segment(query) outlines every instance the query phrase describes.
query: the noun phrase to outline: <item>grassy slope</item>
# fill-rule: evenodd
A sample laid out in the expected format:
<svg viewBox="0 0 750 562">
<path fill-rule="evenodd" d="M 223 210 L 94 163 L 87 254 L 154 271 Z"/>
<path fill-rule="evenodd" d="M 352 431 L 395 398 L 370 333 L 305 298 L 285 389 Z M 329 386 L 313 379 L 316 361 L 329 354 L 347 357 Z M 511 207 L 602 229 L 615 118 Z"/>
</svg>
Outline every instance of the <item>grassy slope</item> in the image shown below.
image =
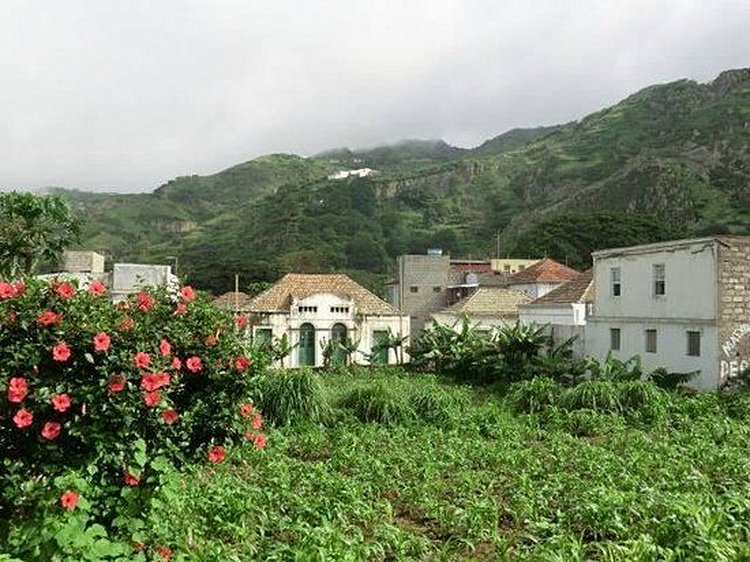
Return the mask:
<svg viewBox="0 0 750 562">
<path fill-rule="evenodd" d="M 745 70 L 721 74 L 711 85 L 686 80 L 650 87 L 611 107 L 564 126 L 508 132 L 468 152 L 435 141 L 415 141 L 364 151 L 337 150 L 309 159 L 280 155 L 263 157 L 210 176 L 178 178 L 148 195 L 76 198 L 89 219 L 84 245 L 106 249 L 118 259 L 157 259 L 177 254 L 197 285 L 217 291 L 229 289 L 235 272 L 246 278 L 274 278 L 284 271 L 327 271 L 347 268 L 384 273 L 394 256 L 439 245 L 453 254 L 488 255 L 494 248 L 498 231 L 503 253 L 511 249 L 541 222 L 562 212 L 602 210 L 652 214 L 664 223 L 679 226 L 689 233 L 750 233 L 750 74 Z M 334 169 L 365 166 L 377 167 L 382 175 L 372 180 L 326 181 L 324 175 Z"/>
<path fill-rule="evenodd" d="M 496 560 L 505 557 L 516 560 L 692 560 L 739 559 L 750 555 L 750 485 L 747 479 L 750 424 L 725 417 L 712 395 L 695 398 L 675 398 L 675 409 L 663 422 L 648 426 L 634 425 L 617 416 L 591 414 L 544 425 L 534 418 L 513 416 L 498 400 L 477 393 L 472 406 L 461 411 L 455 428 L 419 423 L 388 427 L 349 420 L 330 427 L 289 427 L 270 431 L 268 449 L 261 453 L 252 451 L 228 465 L 193 474 L 159 517 L 159 530 L 179 550 L 190 549 L 190 560 Z M 389 382 L 404 390 L 434 388 L 432 380 L 413 377 Z M 348 376 L 327 379 L 331 392 L 338 394 L 363 382 Z M 464 395 L 469 391 L 454 389 L 448 392 Z"/>
</svg>

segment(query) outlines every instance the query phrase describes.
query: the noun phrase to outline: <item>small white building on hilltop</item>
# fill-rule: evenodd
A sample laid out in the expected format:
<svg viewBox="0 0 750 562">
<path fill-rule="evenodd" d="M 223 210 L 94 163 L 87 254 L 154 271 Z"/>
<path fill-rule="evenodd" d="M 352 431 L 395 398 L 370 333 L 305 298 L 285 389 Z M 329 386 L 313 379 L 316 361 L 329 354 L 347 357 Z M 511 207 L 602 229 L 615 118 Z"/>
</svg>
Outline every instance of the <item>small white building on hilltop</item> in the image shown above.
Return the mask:
<svg viewBox="0 0 750 562">
<path fill-rule="evenodd" d="M 343 274 L 290 274 L 286 275 L 265 291 L 250 300 L 246 305 L 254 340 L 262 341 L 285 336 L 294 348 L 285 365 L 292 367 L 309 366 L 320 366 L 324 364 L 323 351 L 331 340 L 342 341 L 348 339 L 357 343 L 357 351 L 352 359 L 358 363 L 397 363 L 399 359 L 395 350 L 386 350 L 374 355 L 373 348 L 390 334 L 408 338 L 410 331 L 409 317 L 401 314 L 389 304 Z M 333 357 L 334 363 L 343 361 L 342 355 L 338 354 Z"/>
<path fill-rule="evenodd" d="M 750 366 L 750 237 L 727 237 L 722 236 L 675 241 L 593 252 L 595 297 L 592 314 L 588 316 L 586 328 L 586 353 L 602 360 L 609 353 L 624 359 L 640 354 L 645 369 L 652 370 L 662 366 L 671 372 L 700 372 L 691 385 L 705 390 L 721 387 Z"/>
<path fill-rule="evenodd" d="M 367 168 L 360 168 L 362 169 L 346 170 L 341 170 L 333 174 L 328 175 L 326 179 L 333 180 L 341 180 L 353 177 L 363 178 L 372 176 L 377 175 L 378 171 L 373 169 Z"/>
<path fill-rule="evenodd" d="M 533 301 L 519 306 L 519 321 L 525 324 L 539 326 L 548 325 L 553 340 L 557 346 L 575 336 L 572 352 L 577 356 L 583 356 L 585 352 L 585 329 L 587 315 L 593 304 L 594 295 L 593 270 L 590 269 Z"/>
</svg>

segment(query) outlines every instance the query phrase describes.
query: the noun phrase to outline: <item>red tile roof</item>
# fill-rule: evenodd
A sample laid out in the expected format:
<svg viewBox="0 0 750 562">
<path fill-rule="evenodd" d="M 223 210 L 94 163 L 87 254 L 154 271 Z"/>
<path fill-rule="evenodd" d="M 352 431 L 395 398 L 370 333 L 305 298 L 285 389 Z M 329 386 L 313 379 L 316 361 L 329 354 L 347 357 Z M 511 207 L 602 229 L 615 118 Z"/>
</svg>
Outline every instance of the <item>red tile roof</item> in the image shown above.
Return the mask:
<svg viewBox="0 0 750 562">
<path fill-rule="evenodd" d="M 544 258 L 533 265 L 508 277 L 508 285 L 543 283 L 562 283 L 576 278 L 581 273 L 550 258 Z"/>
<path fill-rule="evenodd" d="M 251 300 L 252 300 L 250 296 L 243 292 L 235 292 L 231 291 L 223 294 L 212 301 L 215 306 L 231 310 L 241 311 L 245 311 L 249 310 Z"/>
<path fill-rule="evenodd" d="M 298 274 L 290 273 L 283 277 L 268 289 L 251 300 L 249 308 L 252 312 L 288 312 L 293 299 L 302 299 L 318 293 L 328 293 L 351 298 L 360 313 L 371 315 L 400 315 L 398 311 L 389 304 L 354 281 L 346 275 L 340 274 Z"/>
<path fill-rule="evenodd" d="M 581 273 L 574 279 L 563 284 L 529 304 L 533 305 L 537 304 L 541 305 L 554 304 L 583 303 L 592 302 L 594 297 L 593 270 L 590 269 L 585 272 Z"/>
</svg>

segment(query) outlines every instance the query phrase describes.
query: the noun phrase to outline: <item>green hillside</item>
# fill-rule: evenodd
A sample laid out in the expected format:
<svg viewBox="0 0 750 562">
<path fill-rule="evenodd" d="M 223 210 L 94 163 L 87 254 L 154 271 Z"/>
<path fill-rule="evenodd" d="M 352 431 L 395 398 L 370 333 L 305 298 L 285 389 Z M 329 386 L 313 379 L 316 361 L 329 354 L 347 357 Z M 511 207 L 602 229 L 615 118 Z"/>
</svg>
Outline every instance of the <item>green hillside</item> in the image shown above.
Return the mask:
<svg viewBox="0 0 750 562">
<path fill-rule="evenodd" d="M 608 245 L 653 241 L 677 236 L 716 233 L 750 233 L 750 69 L 726 71 L 708 85 L 686 80 L 649 87 L 606 109 L 566 125 L 509 131 L 471 150 L 457 149 L 439 141 L 411 141 L 364 151 L 339 149 L 308 158 L 284 155 L 262 157 L 213 175 L 176 178 L 149 195 L 95 195 L 67 192 L 88 218 L 85 246 L 104 250 L 116 259 L 156 260 L 178 254 L 182 270 L 197 286 L 217 291 L 229 289 L 237 272 L 246 281 L 272 279 L 285 271 L 349 271 L 372 280 L 372 273 L 387 273 L 396 254 L 423 251 L 429 246 L 440 246 L 454 255 L 487 256 L 494 252 L 499 239 L 501 254 L 532 255 L 546 254 L 585 267 L 589 250 Z M 333 181 L 325 178 L 332 171 L 367 166 L 379 170 L 377 177 Z"/>
</svg>

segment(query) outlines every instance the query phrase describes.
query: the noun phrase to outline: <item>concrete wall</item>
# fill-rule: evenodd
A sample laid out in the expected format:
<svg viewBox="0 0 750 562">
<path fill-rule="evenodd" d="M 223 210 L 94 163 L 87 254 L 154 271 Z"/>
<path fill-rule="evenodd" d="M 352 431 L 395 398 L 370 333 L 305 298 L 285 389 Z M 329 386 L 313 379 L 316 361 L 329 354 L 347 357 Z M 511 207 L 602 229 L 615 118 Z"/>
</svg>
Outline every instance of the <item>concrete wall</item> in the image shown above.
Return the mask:
<svg viewBox="0 0 750 562">
<path fill-rule="evenodd" d="M 488 330 L 510 324 L 516 324 L 517 317 L 497 317 L 475 316 L 469 316 L 469 322 L 471 327 L 478 330 Z M 463 316 L 444 312 L 432 314 L 432 319 L 438 323 L 454 328 L 458 332 L 463 324 Z"/>
<path fill-rule="evenodd" d="M 720 379 L 725 382 L 737 376 L 741 371 L 750 367 L 750 238 L 725 238 L 718 243 L 718 307 L 719 347 L 718 354 Z"/>
<path fill-rule="evenodd" d="M 393 334 L 409 335 L 410 324 L 408 317 L 399 315 L 389 316 L 368 316 L 360 314 L 352 300 L 347 297 L 325 293 L 318 293 L 304 299 L 294 300 L 291 305 L 289 313 L 274 313 L 261 318 L 259 322 L 253 326 L 253 334 L 261 329 L 271 328 L 273 337 L 280 338 L 285 334 L 294 348 L 290 356 L 285 359 L 284 367 L 299 367 L 299 341 L 300 327 L 307 322 L 315 326 L 315 352 L 316 366 L 323 366 L 322 352 L 331 337 L 331 330 L 335 324 L 343 324 L 347 329 L 347 337 L 359 342 L 358 350 L 352 358 L 353 362 L 367 364 L 366 357 L 375 345 L 374 332 L 391 330 Z M 395 350 L 390 350 L 388 362 L 394 364 L 398 362 Z M 332 312 L 331 307 L 348 307 L 348 312 Z M 317 307 L 316 311 L 300 311 L 298 307 Z M 408 361 L 408 356 L 404 353 L 404 360 Z"/>
<path fill-rule="evenodd" d="M 431 315 L 447 306 L 445 289 L 449 279 L 450 260 L 449 256 L 435 255 L 406 255 L 398 257 L 399 282 L 399 300 L 401 304 L 400 310 L 411 317 L 411 333 L 417 335 L 428 321 Z M 440 291 L 436 292 L 437 287 Z"/>
<path fill-rule="evenodd" d="M 104 256 L 92 251 L 65 251 L 63 259 L 63 271 L 73 273 L 104 273 L 105 260 Z"/>
<path fill-rule="evenodd" d="M 561 303 L 557 305 L 520 305 L 519 310 L 519 321 L 524 324 L 539 326 L 549 326 L 555 344 L 559 345 L 574 337 L 573 352 L 577 357 L 581 357 L 586 353 L 585 346 L 586 304 L 582 303 Z"/>
<path fill-rule="evenodd" d="M 506 274 L 507 275 L 521 271 L 529 267 L 539 261 L 538 259 L 530 259 L 498 258 L 490 260 L 492 271 Z"/>
<path fill-rule="evenodd" d="M 713 389 L 719 385 L 717 348 L 719 340 L 717 324 L 717 245 L 715 239 L 702 239 L 657 244 L 594 253 L 594 279 L 596 295 L 592 315 L 588 315 L 586 330 L 586 352 L 602 361 L 610 350 L 610 329 L 619 328 L 621 332 L 620 351 L 612 350 L 613 356 L 624 359 L 640 354 L 645 369 L 652 370 L 662 366 L 673 372 L 701 371 L 700 376 L 692 381 L 692 386 L 703 389 Z M 665 295 L 655 295 L 653 269 L 654 264 L 663 264 L 665 268 Z M 687 331 L 700 332 L 700 356 L 687 356 Z M 613 296 L 610 270 L 615 267 L 620 267 L 621 296 Z M 646 330 L 657 330 L 657 349 L 655 353 L 646 352 Z"/>
</svg>

